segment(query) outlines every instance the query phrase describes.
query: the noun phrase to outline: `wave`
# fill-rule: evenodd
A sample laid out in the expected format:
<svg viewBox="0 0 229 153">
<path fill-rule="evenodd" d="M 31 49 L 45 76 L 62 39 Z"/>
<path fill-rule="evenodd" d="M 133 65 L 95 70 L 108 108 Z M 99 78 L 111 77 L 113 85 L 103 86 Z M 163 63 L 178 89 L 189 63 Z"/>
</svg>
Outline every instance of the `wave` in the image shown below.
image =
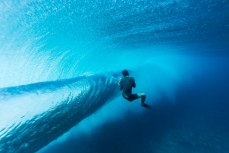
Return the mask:
<svg viewBox="0 0 229 153">
<path fill-rule="evenodd" d="M 215 55 L 225 51 L 224 46 L 228 46 L 229 20 L 229 12 L 229 4 L 226 0 L 222 1 L 212 0 L 213 1 L 200 0 L 169 0 L 163 1 L 133 0 L 119 1 L 115 0 L 109 1 L 96 1 L 74 0 L 70 2 L 62 1 L 45 1 L 47 0 L 15 2 L 14 0 L 0 1 L 0 50 L 1 54 L 0 59 L 0 87 L 5 87 L 61 79 L 71 78 L 81 75 L 86 72 L 90 72 L 101 73 L 111 71 L 115 71 L 121 68 L 131 68 L 135 66 L 139 66 L 139 60 L 143 61 L 154 56 L 155 51 L 161 52 L 167 50 L 164 54 L 171 53 L 175 53 L 182 46 L 191 50 L 182 51 L 180 54 L 188 54 L 197 53 L 202 54 L 208 52 L 209 47 Z M 139 59 L 143 54 L 147 56 L 143 59 Z M 199 46 L 203 48 L 198 49 L 194 46 Z M 216 45 L 216 50 L 212 49 L 214 45 Z M 159 49 L 162 45 L 166 49 Z M 219 52 L 219 47 L 224 49 Z"/>
<path fill-rule="evenodd" d="M 117 89 L 117 79 L 118 75 L 114 74 L 105 74 L 99 75 L 83 76 L 71 79 L 56 81 L 44 82 L 0 89 L 0 114 L 1 118 L 0 127 L 0 152 L 13 152 L 11 153 L 20 152 L 34 152 L 47 144 L 68 130 L 80 121 L 101 107 L 109 99 L 115 96 Z"/>
</svg>

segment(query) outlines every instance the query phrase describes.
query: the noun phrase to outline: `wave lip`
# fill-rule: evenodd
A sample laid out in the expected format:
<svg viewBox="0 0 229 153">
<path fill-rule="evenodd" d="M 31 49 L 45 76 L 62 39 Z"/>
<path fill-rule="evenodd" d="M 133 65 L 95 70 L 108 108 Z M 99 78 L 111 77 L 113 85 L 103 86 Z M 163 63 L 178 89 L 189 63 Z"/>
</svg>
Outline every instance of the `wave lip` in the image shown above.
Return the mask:
<svg viewBox="0 0 229 153">
<path fill-rule="evenodd" d="M 35 152 L 68 130 L 83 119 L 98 109 L 108 100 L 116 95 L 117 89 L 117 78 L 120 76 L 113 74 L 104 74 L 100 75 L 84 76 L 71 79 L 38 83 L 14 87 L 4 88 L 0 89 L 0 152 L 24 152 Z"/>
</svg>

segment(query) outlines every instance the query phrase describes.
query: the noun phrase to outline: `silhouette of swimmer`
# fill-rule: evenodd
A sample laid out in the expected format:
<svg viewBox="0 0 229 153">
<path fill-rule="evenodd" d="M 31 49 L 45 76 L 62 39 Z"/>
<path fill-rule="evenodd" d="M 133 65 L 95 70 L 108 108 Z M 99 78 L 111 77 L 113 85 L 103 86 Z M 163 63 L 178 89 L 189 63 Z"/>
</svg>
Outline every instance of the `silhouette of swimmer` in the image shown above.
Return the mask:
<svg viewBox="0 0 229 153">
<path fill-rule="evenodd" d="M 147 106 L 149 105 L 145 104 L 146 95 L 147 94 L 143 93 L 132 94 L 132 88 L 135 88 L 136 86 L 135 80 L 134 78 L 129 76 L 129 72 L 127 70 L 123 70 L 122 73 L 123 76 L 121 80 L 119 80 L 120 91 L 121 90 L 122 90 L 122 94 L 123 98 L 124 98 L 130 102 L 139 98 L 141 98 L 141 106 Z"/>
</svg>

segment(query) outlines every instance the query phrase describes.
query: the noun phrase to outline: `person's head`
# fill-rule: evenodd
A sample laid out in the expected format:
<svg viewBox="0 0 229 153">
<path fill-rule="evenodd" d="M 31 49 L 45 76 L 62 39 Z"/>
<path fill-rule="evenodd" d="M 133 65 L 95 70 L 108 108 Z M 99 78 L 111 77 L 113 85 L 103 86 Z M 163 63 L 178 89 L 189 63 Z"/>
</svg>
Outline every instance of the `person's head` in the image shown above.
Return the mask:
<svg viewBox="0 0 229 153">
<path fill-rule="evenodd" d="M 123 76 L 129 76 L 129 72 L 127 70 L 123 70 L 122 72 Z"/>
</svg>

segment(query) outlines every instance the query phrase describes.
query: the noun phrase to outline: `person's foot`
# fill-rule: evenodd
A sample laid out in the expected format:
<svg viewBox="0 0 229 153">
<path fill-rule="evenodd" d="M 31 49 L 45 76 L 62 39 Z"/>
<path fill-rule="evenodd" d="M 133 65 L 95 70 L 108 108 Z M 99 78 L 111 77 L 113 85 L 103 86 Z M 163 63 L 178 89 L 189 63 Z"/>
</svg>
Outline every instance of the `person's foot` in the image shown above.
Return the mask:
<svg viewBox="0 0 229 153">
<path fill-rule="evenodd" d="M 151 106 L 147 104 L 143 103 L 145 104 L 141 104 L 142 107 L 149 109 L 151 109 Z"/>
</svg>

